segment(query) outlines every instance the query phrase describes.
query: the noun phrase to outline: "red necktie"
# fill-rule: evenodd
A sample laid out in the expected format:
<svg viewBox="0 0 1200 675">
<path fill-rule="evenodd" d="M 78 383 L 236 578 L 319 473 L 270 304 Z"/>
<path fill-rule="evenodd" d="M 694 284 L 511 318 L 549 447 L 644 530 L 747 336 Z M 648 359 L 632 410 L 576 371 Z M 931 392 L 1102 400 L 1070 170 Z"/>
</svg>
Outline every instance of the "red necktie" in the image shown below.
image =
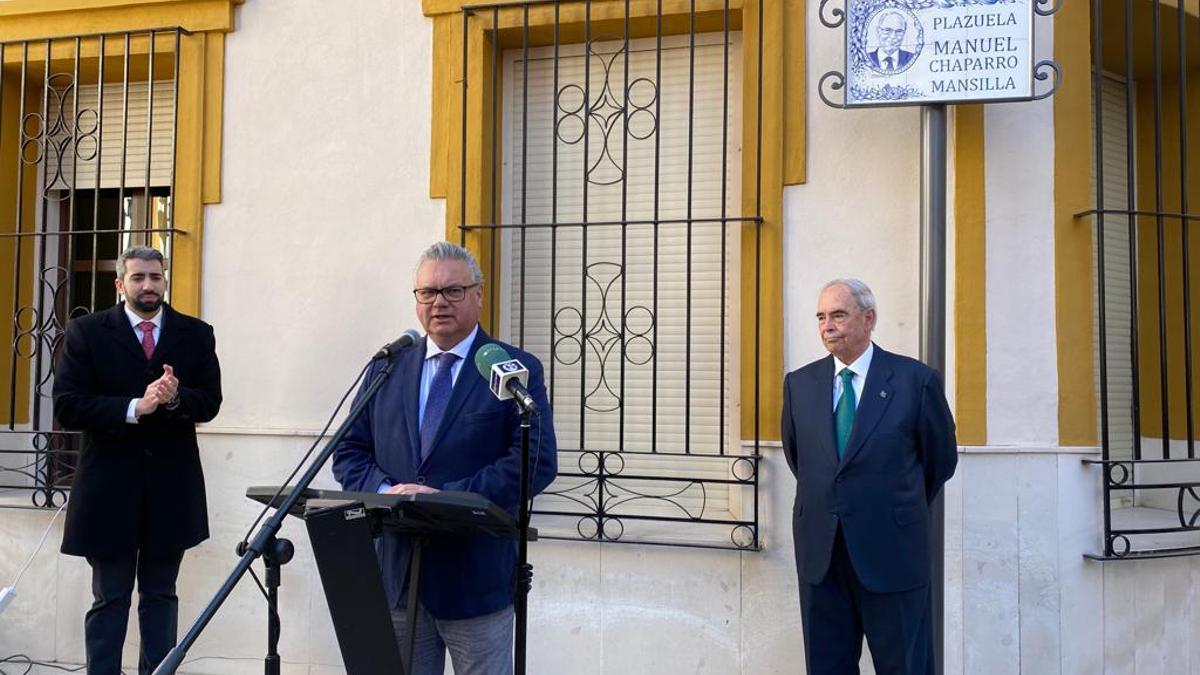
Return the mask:
<svg viewBox="0 0 1200 675">
<path fill-rule="evenodd" d="M 155 348 L 155 344 L 153 335 L 153 331 L 155 327 L 155 323 L 148 321 L 143 321 L 138 324 L 137 328 L 143 332 L 141 343 L 143 351 L 147 360 L 150 360 Z"/>
</svg>

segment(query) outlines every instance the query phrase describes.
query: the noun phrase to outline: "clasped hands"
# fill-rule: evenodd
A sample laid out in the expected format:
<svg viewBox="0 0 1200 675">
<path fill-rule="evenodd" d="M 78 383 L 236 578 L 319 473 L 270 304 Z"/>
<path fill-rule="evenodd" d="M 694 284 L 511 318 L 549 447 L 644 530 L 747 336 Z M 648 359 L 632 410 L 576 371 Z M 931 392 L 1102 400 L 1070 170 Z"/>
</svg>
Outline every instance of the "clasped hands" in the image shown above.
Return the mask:
<svg viewBox="0 0 1200 675">
<path fill-rule="evenodd" d="M 162 376 L 149 384 L 146 389 L 144 394 L 136 404 L 135 411 L 139 417 L 153 413 L 160 405 L 170 409 L 177 405 L 179 383 L 170 365 L 164 365 L 164 371 Z"/>
</svg>

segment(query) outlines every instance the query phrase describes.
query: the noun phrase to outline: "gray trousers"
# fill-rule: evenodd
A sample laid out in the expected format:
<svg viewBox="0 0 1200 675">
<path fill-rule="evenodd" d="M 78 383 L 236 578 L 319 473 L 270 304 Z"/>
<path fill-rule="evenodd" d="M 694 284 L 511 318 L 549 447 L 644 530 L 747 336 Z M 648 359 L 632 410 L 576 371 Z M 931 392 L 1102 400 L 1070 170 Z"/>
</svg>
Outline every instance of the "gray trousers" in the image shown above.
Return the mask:
<svg viewBox="0 0 1200 675">
<path fill-rule="evenodd" d="M 436 620 L 418 603 L 413 659 L 414 663 L 409 675 L 443 675 L 445 668 L 445 657 L 448 650 L 455 675 L 510 675 L 513 671 L 513 648 L 514 608 L 510 606 L 495 613 L 463 620 Z M 402 655 L 407 644 L 406 623 L 407 598 L 401 600 L 391 613 L 395 633 Z"/>
</svg>

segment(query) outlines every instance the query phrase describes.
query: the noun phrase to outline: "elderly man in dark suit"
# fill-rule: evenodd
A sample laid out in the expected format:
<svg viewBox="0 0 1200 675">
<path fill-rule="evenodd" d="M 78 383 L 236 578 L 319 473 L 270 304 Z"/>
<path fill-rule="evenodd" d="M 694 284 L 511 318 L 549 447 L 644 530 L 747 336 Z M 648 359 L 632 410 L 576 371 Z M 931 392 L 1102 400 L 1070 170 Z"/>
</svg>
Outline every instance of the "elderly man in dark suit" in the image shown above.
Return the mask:
<svg viewBox="0 0 1200 675">
<path fill-rule="evenodd" d="M 94 603 L 84 619 L 88 674 L 114 675 L 121 672 L 121 656 L 135 579 L 139 590 L 138 610 L 141 641 L 139 672 L 150 673 L 176 643 L 178 603 L 175 584 L 184 551 L 208 538 L 204 485 L 194 425 L 215 418 L 221 403 L 220 372 L 211 325 L 176 311 L 163 302 L 167 284 L 162 254 L 148 247 L 133 247 L 118 258 L 116 287 L 125 300 L 110 309 L 70 320 L 54 374 L 54 413 L 62 428 L 82 431 L 83 445 L 71 493 L 61 551 L 66 554 L 86 557 L 91 567 Z"/>
<path fill-rule="evenodd" d="M 906 69 L 916 54 L 903 48 L 907 30 L 907 20 L 900 12 L 893 10 L 885 10 L 881 15 L 876 27 L 878 47 L 867 52 L 868 59 L 877 71 L 884 73 L 890 73 L 901 70 Z"/>
<path fill-rule="evenodd" d="M 828 283 L 819 296 L 817 318 L 822 340 L 830 355 L 785 376 L 781 432 L 785 456 L 797 480 L 793 528 L 808 673 L 836 675 L 857 672 L 864 633 L 878 674 L 921 675 L 934 672 L 930 586 L 929 505 L 955 470 L 957 455 L 954 425 L 937 372 L 913 359 L 888 352 L 872 344 L 871 333 L 876 323 L 875 299 L 869 288 L 859 280 L 841 279 Z"/>
<path fill-rule="evenodd" d="M 498 401 L 475 368 L 474 357 L 482 345 L 496 343 L 529 369 L 528 389 L 540 410 L 540 421 L 534 421 L 530 473 L 534 495 L 550 484 L 557 472 L 555 436 L 540 362 L 530 354 L 490 338 L 477 323 L 483 296 L 481 271 L 468 250 L 441 241 L 422 252 L 415 275 L 414 291 L 419 319 L 428 336 L 396 356 L 396 372 L 380 390 L 335 451 L 333 473 L 346 490 L 408 494 L 448 490 L 478 493 L 515 515 L 519 502 L 521 461 L 519 415 L 514 400 Z M 487 537 L 430 541 L 424 548 L 412 675 L 442 675 L 447 650 L 457 675 L 498 675 L 512 672 L 516 546 L 511 540 Z M 410 550 L 406 537 L 385 532 L 378 546 L 387 600 L 399 642 L 406 640 L 405 587 Z M 381 365 L 376 365 L 364 381 L 370 382 Z"/>
</svg>

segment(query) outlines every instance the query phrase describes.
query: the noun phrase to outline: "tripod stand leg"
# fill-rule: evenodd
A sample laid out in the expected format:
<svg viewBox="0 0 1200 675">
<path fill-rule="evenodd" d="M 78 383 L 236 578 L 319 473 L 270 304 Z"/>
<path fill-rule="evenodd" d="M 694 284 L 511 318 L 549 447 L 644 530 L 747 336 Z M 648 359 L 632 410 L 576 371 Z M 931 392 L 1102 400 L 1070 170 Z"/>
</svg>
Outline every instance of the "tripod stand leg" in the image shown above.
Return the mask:
<svg viewBox="0 0 1200 675">
<path fill-rule="evenodd" d="M 280 619 L 278 611 L 278 590 L 281 583 L 281 567 L 292 559 L 294 552 L 293 544 L 287 539 L 271 537 L 263 554 L 265 569 L 265 585 L 267 590 L 268 610 L 268 639 L 267 652 L 264 662 L 264 675 L 280 675 L 281 658 L 278 652 L 278 644 L 281 633 Z"/>
<path fill-rule="evenodd" d="M 413 663 L 419 594 L 420 573 L 422 554 L 422 538 L 414 537 L 411 541 L 412 548 L 407 589 L 406 630 L 406 638 L 405 643 L 402 647 L 402 657 L 403 673 L 410 674 L 414 672 Z"/>
</svg>

